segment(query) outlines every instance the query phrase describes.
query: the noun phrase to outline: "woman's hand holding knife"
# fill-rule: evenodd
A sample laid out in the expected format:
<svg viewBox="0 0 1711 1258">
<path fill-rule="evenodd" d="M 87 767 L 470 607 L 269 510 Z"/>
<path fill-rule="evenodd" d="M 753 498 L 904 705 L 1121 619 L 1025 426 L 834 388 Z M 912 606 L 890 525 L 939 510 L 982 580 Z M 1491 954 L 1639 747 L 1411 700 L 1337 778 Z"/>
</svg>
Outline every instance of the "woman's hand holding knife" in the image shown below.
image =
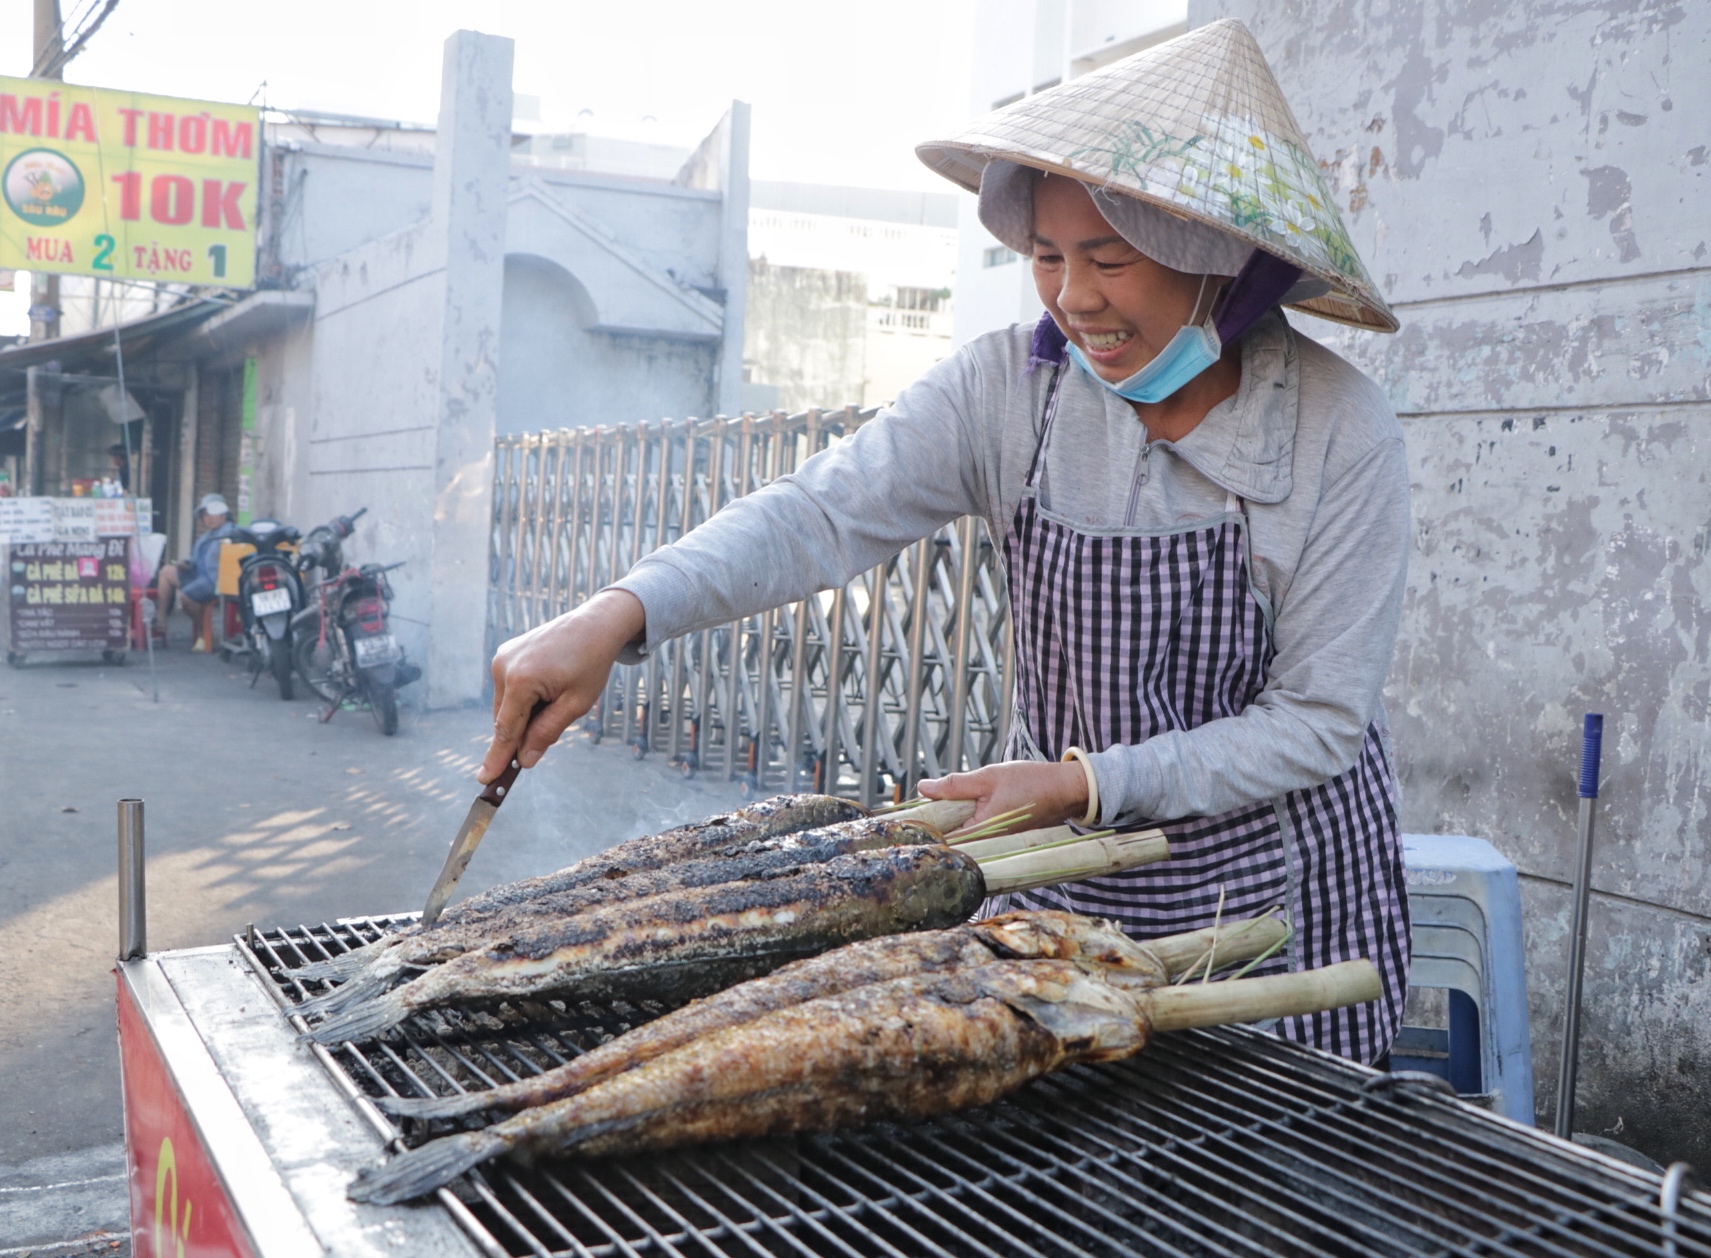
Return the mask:
<svg viewBox="0 0 1711 1258">
<path fill-rule="evenodd" d="M 624 590 L 603 590 L 576 609 L 500 645 L 493 664 L 495 734 L 476 778 L 485 785 L 503 773 L 514 756 L 523 768 L 532 768 L 570 725 L 595 706 L 622 649 L 645 633 L 645 612 L 639 600 Z"/>
<path fill-rule="evenodd" d="M 495 735 L 476 777 L 485 785 L 500 775 L 515 757 L 523 768 L 532 768 L 572 723 L 589 711 L 598 700 L 622 649 L 645 633 L 645 613 L 640 601 L 626 591 L 610 589 L 600 592 L 578 608 L 500 645 L 493 662 Z M 1088 806 L 1087 779 L 1080 765 L 1014 761 L 920 782 L 921 795 L 934 799 L 967 799 L 978 803 L 971 827 L 1007 810 L 1028 806 L 1032 826 L 1044 827 L 1082 818 Z"/>
</svg>

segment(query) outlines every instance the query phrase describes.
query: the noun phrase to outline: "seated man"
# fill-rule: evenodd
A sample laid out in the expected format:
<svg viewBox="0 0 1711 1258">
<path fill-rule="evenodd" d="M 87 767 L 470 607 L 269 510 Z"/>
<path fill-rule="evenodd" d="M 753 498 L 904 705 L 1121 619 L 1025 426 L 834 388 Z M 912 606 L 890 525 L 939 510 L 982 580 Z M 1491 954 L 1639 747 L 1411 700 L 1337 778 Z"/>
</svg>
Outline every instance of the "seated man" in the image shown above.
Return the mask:
<svg viewBox="0 0 1711 1258">
<path fill-rule="evenodd" d="M 163 619 L 170 614 L 175 592 L 193 624 L 193 651 L 209 651 L 212 645 L 200 636 L 202 614 L 215 597 L 218 574 L 220 542 L 233 534 L 229 508 L 222 495 L 211 493 L 204 496 L 197 505 L 195 518 L 200 534 L 194 543 L 190 557 L 162 567 L 157 580 L 158 601 Z"/>
</svg>

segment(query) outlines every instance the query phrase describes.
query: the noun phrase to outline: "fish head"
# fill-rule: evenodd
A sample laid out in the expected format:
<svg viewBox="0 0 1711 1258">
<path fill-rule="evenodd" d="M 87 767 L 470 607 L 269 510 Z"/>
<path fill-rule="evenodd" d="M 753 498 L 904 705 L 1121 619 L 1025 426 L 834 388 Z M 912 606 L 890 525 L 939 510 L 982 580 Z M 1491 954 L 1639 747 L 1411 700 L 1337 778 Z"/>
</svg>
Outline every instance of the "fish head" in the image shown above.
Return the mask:
<svg viewBox="0 0 1711 1258">
<path fill-rule="evenodd" d="M 1091 962 L 1123 971 L 1151 985 L 1164 983 L 1168 977 L 1165 965 L 1148 948 L 1129 938 L 1115 922 L 1060 910 L 1021 910 L 1001 914 L 974 924 L 973 929 L 1000 954 L 1018 958 L 1050 958 Z"/>
<path fill-rule="evenodd" d="M 1106 967 L 1066 961 L 1000 961 L 973 971 L 967 976 L 986 996 L 1001 1001 L 1050 1032 L 1057 1039 L 1066 1061 L 1090 1062 L 1116 1060 L 1143 1049 L 1152 1037 L 1152 1025 L 1141 992 L 1111 981 Z"/>
<path fill-rule="evenodd" d="M 977 909 L 986 892 L 979 865 L 971 857 L 955 849 L 934 844 L 888 849 L 882 856 L 892 868 L 892 900 L 902 929 L 947 927 L 967 920 Z"/>
</svg>

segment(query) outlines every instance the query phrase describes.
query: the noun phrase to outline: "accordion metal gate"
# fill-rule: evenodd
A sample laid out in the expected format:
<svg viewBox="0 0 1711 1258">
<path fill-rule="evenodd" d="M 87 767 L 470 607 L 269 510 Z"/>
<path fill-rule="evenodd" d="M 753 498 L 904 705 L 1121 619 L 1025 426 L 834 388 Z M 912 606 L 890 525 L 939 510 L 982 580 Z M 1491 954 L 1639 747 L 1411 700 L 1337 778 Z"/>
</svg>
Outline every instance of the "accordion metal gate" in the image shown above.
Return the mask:
<svg viewBox="0 0 1711 1258">
<path fill-rule="evenodd" d="M 817 789 L 870 802 L 909 795 L 921 779 L 999 760 L 1008 732 L 1013 661 L 1007 596 L 1000 558 L 983 521 L 966 517 L 836 589 L 672 641 L 641 665 L 619 667 L 586 724 L 594 738 L 618 737 L 640 755 L 661 752 L 688 773 L 706 771 L 728 774 L 756 793 Z M 727 503 L 765 485 L 872 419 L 876 410 L 845 410 L 648 422 L 505 436 L 497 441 L 489 617 L 490 647 L 576 607 L 652 550 L 674 541 Z"/>
</svg>

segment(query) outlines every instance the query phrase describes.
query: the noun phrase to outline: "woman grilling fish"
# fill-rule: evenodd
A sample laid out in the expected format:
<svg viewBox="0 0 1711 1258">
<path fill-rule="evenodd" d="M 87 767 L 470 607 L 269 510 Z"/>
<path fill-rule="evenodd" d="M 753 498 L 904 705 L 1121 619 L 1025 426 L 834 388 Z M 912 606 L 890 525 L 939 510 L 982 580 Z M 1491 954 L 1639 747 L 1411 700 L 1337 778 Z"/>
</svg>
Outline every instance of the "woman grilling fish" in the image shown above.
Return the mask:
<svg viewBox="0 0 1711 1258">
<path fill-rule="evenodd" d="M 784 478 L 734 503 L 574 611 L 503 645 L 494 662 L 496 734 L 480 775 L 490 781 L 516 753 L 527 767 L 598 699 L 614 661 L 637 662 L 669 638 L 832 589 L 962 514 L 980 514 L 1003 542 L 1016 646 L 1015 712 L 1006 762 L 921 784 L 925 796 L 977 800 L 976 821 L 1026 804 L 1034 825 L 1163 826 L 1173 846 L 1169 863 L 1022 895 L 1015 906 L 1066 908 L 1117 920 L 1136 939 L 1167 935 L 1284 906 L 1293 942 L 1268 968 L 1299 970 L 1365 956 L 1380 969 L 1381 1000 L 1279 1022 L 1278 1033 L 1368 1063 L 1384 1056 L 1400 1022 L 1410 937 L 1381 694 L 1399 618 L 1409 534 L 1408 479 L 1400 427 L 1379 389 L 1349 364 L 1289 326 L 1282 305 L 1368 329 L 1394 332 L 1397 323 L 1364 271 L 1299 129 L 1249 31 L 1223 20 L 986 116 L 952 139 L 919 148 L 928 166 L 979 195 L 979 218 L 997 239 L 1029 260 L 1045 317 L 973 340 L 902 392 L 888 412 Z"/>
</svg>

